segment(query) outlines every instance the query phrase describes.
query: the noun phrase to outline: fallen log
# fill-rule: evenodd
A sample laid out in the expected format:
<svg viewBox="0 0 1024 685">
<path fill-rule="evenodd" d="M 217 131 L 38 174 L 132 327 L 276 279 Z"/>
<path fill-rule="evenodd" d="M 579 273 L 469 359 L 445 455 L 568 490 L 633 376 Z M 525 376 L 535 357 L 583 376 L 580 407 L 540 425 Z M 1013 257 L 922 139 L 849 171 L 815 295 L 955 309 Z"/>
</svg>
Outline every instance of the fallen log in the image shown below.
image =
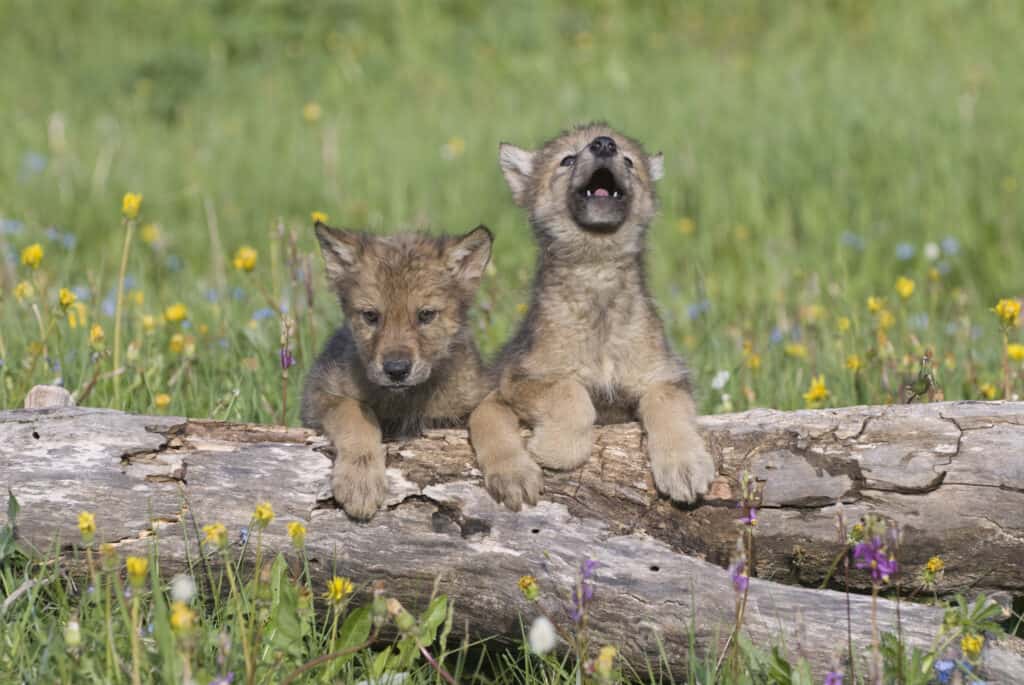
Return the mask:
<svg viewBox="0 0 1024 685">
<path fill-rule="evenodd" d="M 701 418 L 701 428 L 722 472 L 705 504 L 686 510 L 655 496 L 642 450 L 642 431 L 634 423 L 599 428 L 592 460 L 578 472 L 548 475 L 544 502 L 518 515 L 496 506 L 483 489 L 464 430 L 436 430 L 414 440 L 388 444 L 390 496 L 384 510 L 368 524 L 351 523 L 334 505 L 328 489 L 329 458 L 323 440 L 302 429 L 135 415 L 79 408 L 0 412 L 0 488 L 10 488 L 23 504 L 18 534 L 40 550 L 77 540 L 75 513 L 84 509 L 96 513 L 101 539 L 135 552 L 145 550 L 154 531 L 159 531 L 162 567 L 170 572 L 185 565 L 193 516 L 200 525 L 217 519 L 236 531 L 247 524 L 256 501 L 269 500 L 279 515 L 263 542 L 278 550 L 289 549 L 283 521 L 305 521 L 313 575 L 321 580 L 337 569 L 359 580 L 385 579 L 392 593 L 413 605 L 423 604 L 437 575 L 476 635 L 518 635 L 520 613 L 529 621 L 533 608 L 520 599 L 516 581 L 523 574 L 537 575 L 548 596 L 571 587 L 580 561 L 587 556 L 600 561 L 591 626 L 598 640 L 615 643 L 631 658 L 656 660 L 659 639 L 676 667 L 683 664 L 692 627 L 699 648 L 720 648 L 734 620 L 735 596 L 724 565 L 735 546 L 739 474 L 749 471 L 763 483 L 763 502 L 757 526 L 756 568 L 744 628 L 756 643 L 767 645 L 781 634 L 821 671 L 839 657 L 847 635 L 845 595 L 782 584 L 820 584 L 839 551 L 834 520 L 840 502 L 848 523 L 871 511 L 899 522 L 905 535 L 900 560 L 909 571 L 938 553 L 948 564 L 941 591 L 1024 592 L 1024 403 L 939 403 L 920 405 L 791 412 L 758 411 Z M 942 620 L 938 609 L 903 603 L 901 632 L 910 644 L 930 643 Z M 1014 682 L 1010 675 L 1024 672 L 1019 640 L 1009 640 L 986 649 L 985 659 L 992 682 Z M 863 647 L 870 638 L 870 597 L 852 597 L 853 641 Z M 896 630 L 894 604 L 883 600 L 878 613 L 881 630 Z M 555 599 L 551 612 L 564 616 Z"/>
</svg>

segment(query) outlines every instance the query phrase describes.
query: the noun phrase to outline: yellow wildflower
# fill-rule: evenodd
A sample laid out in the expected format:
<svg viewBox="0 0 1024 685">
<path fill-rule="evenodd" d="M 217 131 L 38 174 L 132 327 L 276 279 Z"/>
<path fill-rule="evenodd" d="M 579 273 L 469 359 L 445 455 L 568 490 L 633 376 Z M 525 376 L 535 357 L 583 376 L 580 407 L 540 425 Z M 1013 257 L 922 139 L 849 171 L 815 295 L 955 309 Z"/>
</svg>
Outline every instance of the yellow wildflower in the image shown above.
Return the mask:
<svg viewBox="0 0 1024 685">
<path fill-rule="evenodd" d="M 528 304 L 520 302 L 516 304 L 516 312 L 520 315 L 524 315 L 528 310 Z"/>
<path fill-rule="evenodd" d="M 846 368 L 856 373 L 863 367 L 863 363 L 859 355 L 855 354 L 851 354 L 847 356 L 845 364 Z"/>
<path fill-rule="evenodd" d="M 518 586 L 525 599 L 529 601 L 535 601 L 539 595 L 539 587 L 535 577 L 531 575 L 523 575 L 518 582 Z"/>
<path fill-rule="evenodd" d="M 67 316 L 69 327 L 74 330 L 80 326 L 84 328 L 88 323 L 86 306 L 80 302 L 76 302 L 67 310 Z"/>
<path fill-rule="evenodd" d="M 878 326 L 882 329 L 890 328 L 895 322 L 895 316 L 887 309 L 883 309 L 878 312 L 877 318 Z"/>
<path fill-rule="evenodd" d="M 227 529 L 225 525 L 221 523 L 206 524 L 201 528 L 204 536 L 203 544 L 212 544 L 218 547 L 224 547 L 227 543 Z"/>
<path fill-rule="evenodd" d="M 997 315 L 1004 326 L 1011 327 L 1017 325 L 1021 309 L 1021 305 L 1020 300 L 1003 298 L 999 300 L 993 310 Z"/>
<path fill-rule="evenodd" d="M 344 577 L 334 576 L 327 583 L 327 589 L 323 597 L 332 602 L 337 603 L 341 601 L 348 595 L 354 591 L 354 587 L 352 583 L 349 579 Z"/>
<path fill-rule="evenodd" d="M 611 675 L 615 657 L 617 656 L 617 651 L 614 646 L 606 645 L 601 648 L 594 663 L 594 670 L 603 680 L 608 680 Z"/>
<path fill-rule="evenodd" d="M 696 229 L 695 221 L 689 217 L 683 217 L 678 220 L 677 225 L 678 230 L 682 235 L 687 236 L 692 235 Z"/>
<path fill-rule="evenodd" d="M 998 394 L 997 388 L 992 383 L 986 382 L 981 384 L 979 388 L 980 393 L 985 399 L 992 400 L 996 398 Z"/>
<path fill-rule="evenodd" d="M 784 347 L 785 355 L 796 358 L 806 358 L 808 354 L 806 346 L 801 343 L 787 343 Z"/>
<path fill-rule="evenodd" d="M 44 255 L 44 251 L 42 247 L 39 243 L 34 243 L 22 249 L 21 256 L 21 263 L 24 265 L 34 269 L 38 267 Z"/>
<path fill-rule="evenodd" d="M 175 354 L 179 354 L 185 349 L 185 336 L 180 333 L 174 333 L 169 340 L 169 350 Z"/>
<path fill-rule="evenodd" d="M 140 345 L 138 341 L 132 340 L 128 345 L 126 351 L 126 359 L 130 362 L 134 362 L 138 360 L 140 348 Z"/>
<path fill-rule="evenodd" d="M 197 328 L 198 333 L 201 335 L 206 335 L 209 331 L 209 327 L 206 323 L 201 323 Z"/>
<path fill-rule="evenodd" d="M 131 302 L 137 306 L 143 305 L 145 300 L 144 292 L 140 290 L 131 291 L 129 295 Z"/>
<path fill-rule="evenodd" d="M 450 161 L 462 156 L 465 150 L 465 140 L 458 136 L 453 136 L 442 146 L 441 153 L 441 157 L 446 160 Z"/>
<path fill-rule="evenodd" d="M 166 408 L 171 403 L 171 398 L 169 394 L 165 393 L 159 393 L 154 396 L 153 402 L 156 408 L 161 409 Z"/>
<path fill-rule="evenodd" d="M 867 300 L 867 306 L 870 312 L 875 313 L 879 312 L 884 306 L 884 300 L 875 296 L 870 296 Z"/>
<path fill-rule="evenodd" d="M 1024 344 L 1014 343 L 1006 345 L 1006 353 L 1009 358 L 1015 361 L 1020 361 L 1024 360 Z"/>
<path fill-rule="evenodd" d="M 306 527 L 303 523 L 296 521 L 288 523 L 287 531 L 294 548 L 299 549 L 304 547 L 307 531 Z"/>
<path fill-rule="evenodd" d="M 984 646 L 984 637 L 979 635 L 969 634 L 963 636 L 961 643 L 961 648 L 964 654 L 968 659 L 973 660 L 979 656 Z"/>
<path fill-rule="evenodd" d="M 941 278 L 941 273 L 939 269 L 934 267 L 931 267 L 928 272 L 928 277 L 930 281 L 934 282 L 938 282 Z"/>
<path fill-rule="evenodd" d="M 311 214 L 311 220 L 315 223 L 319 223 L 326 224 L 329 220 L 329 215 L 323 212 L 319 211 L 313 211 Z"/>
<path fill-rule="evenodd" d="M 164 316 L 165 320 L 172 323 L 182 321 L 188 317 L 188 311 L 186 306 L 181 303 L 176 303 L 167 307 L 164 312 Z"/>
<path fill-rule="evenodd" d="M 253 516 L 254 522 L 258 527 L 265 528 L 271 522 L 274 517 L 274 513 L 271 504 L 268 502 L 260 502 L 256 507 Z"/>
<path fill-rule="evenodd" d="M 808 407 L 813 407 L 818 405 L 829 397 L 829 392 L 827 388 L 824 375 L 821 374 L 811 378 L 811 383 L 807 392 L 803 396 Z"/>
<path fill-rule="evenodd" d="M 802 307 L 801 314 L 805 322 L 812 324 L 818 322 L 825 315 L 826 311 L 825 307 L 823 305 L 815 303 Z"/>
<path fill-rule="evenodd" d="M 91 543 L 94 537 L 96 531 L 95 516 L 91 512 L 81 511 L 78 517 L 78 527 L 80 531 L 83 542 L 87 545 Z"/>
<path fill-rule="evenodd" d="M 239 271 L 252 272 L 257 262 L 258 254 L 255 249 L 247 245 L 243 245 L 237 250 L 233 259 L 234 268 Z"/>
<path fill-rule="evenodd" d="M 142 228 L 140 234 L 143 242 L 151 245 L 161 240 L 161 231 L 159 225 L 152 223 L 147 223 Z"/>
<path fill-rule="evenodd" d="M 848 331 L 851 327 L 851 321 L 849 317 L 845 316 L 841 316 L 837 318 L 837 328 L 840 333 L 844 333 Z"/>
<path fill-rule="evenodd" d="M 26 281 L 22 281 L 17 284 L 14 289 L 14 295 L 19 302 L 34 295 L 34 290 L 33 285 Z"/>
<path fill-rule="evenodd" d="M 929 572 L 934 574 L 939 572 L 944 569 L 944 563 L 942 559 L 938 556 L 932 556 L 926 564 L 926 568 Z"/>
<path fill-rule="evenodd" d="M 895 289 L 902 299 L 908 299 L 913 294 L 915 287 L 915 282 L 905 276 L 901 276 L 896 280 Z"/>
<path fill-rule="evenodd" d="M 126 567 L 129 580 L 134 587 L 139 588 L 143 585 L 148 567 L 148 559 L 143 557 L 129 556 L 126 560 Z"/>
<path fill-rule="evenodd" d="M 66 309 L 76 301 L 76 295 L 72 291 L 67 288 L 61 288 L 59 291 L 59 302 L 62 308 Z"/>
<path fill-rule="evenodd" d="M 195 624 L 196 614 L 185 602 L 179 601 L 174 601 L 171 606 L 170 622 L 172 628 L 175 632 L 182 633 L 189 632 Z"/>
<path fill-rule="evenodd" d="M 762 361 L 761 357 L 758 353 L 754 352 L 750 352 L 746 357 L 745 362 L 747 367 L 754 371 L 760 370 Z"/>
<path fill-rule="evenodd" d="M 129 192 L 123 196 L 122 205 L 122 213 L 125 218 L 130 219 L 134 219 L 138 216 L 143 199 L 143 195 Z"/>
<path fill-rule="evenodd" d="M 317 102 L 311 101 L 305 104 L 302 111 L 304 120 L 309 123 L 314 123 L 320 120 L 322 113 L 322 107 Z"/>
<path fill-rule="evenodd" d="M 90 343 L 96 346 L 99 346 L 103 343 L 105 336 L 103 327 L 98 323 L 94 323 L 90 329 L 89 336 Z"/>
<path fill-rule="evenodd" d="M 142 324 L 143 328 L 146 333 L 152 333 L 156 326 L 156 318 L 151 315 L 147 314 L 142 316 Z"/>
</svg>

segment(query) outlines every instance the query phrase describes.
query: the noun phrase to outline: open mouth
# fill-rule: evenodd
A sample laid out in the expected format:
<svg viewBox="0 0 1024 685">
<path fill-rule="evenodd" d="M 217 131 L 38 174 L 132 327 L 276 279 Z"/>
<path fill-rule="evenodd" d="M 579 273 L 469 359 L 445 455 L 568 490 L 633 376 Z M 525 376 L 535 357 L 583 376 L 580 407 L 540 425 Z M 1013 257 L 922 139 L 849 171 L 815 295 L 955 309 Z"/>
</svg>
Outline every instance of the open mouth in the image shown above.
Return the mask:
<svg viewBox="0 0 1024 685">
<path fill-rule="evenodd" d="M 625 197 L 625 190 L 620 187 L 616 182 L 614 174 L 607 168 L 600 168 L 594 172 L 585 186 L 581 188 L 578 192 L 581 196 L 588 198 L 604 198 L 621 199 Z"/>
</svg>

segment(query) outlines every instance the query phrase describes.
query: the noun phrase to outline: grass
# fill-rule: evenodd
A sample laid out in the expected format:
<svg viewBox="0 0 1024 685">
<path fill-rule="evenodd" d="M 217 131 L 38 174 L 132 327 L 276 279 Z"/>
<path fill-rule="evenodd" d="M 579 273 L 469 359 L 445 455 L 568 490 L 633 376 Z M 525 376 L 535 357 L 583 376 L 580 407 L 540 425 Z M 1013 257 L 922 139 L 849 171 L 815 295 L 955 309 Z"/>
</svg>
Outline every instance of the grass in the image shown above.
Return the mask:
<svg viewBox="0 0 1024 685">
<path fill-rule="evenodd" d="M 651 229 L 650 276 L 670 337 L 691 362 L 703 411 L 899 402 L 908 400 L 1017 397 L 1024 389 L 1020 323 L 991 311 L 999 300 L 1024 297 L 1019 275 L 1024 269 L 1024 131 L 1021 127 L 1024 6 L 1010 0 L 977 3 L 795 2 L 508 3 L 489 7 L 467 0 L 438 2 L 125 2 L 89 3 L 0 1 L 0 128 L 0 407 L 18 407 L 33 384 L 59 382 L 85 405 L 296 425 L 301 377 L 340 314 L 324 287 L 309 212 L 326 211 L 333 224 L 385 232 L 410 229 L 459 232 L 484 222 L 497 234 L 494 265 L 484 282 L 475 319 L 481 347 L 494 353 L 511 332 L 527 297 L 535 252 L 523 214 L 513 206 L 496 165 L 497 142 L 534 145 L 574 122 L 602 118 L 667 155 L 661 214 Z M 56 594 L 10 623 L 32 633 L 39 656 L 72 611 L 91 611 L 78 595 Z M 129 191 L 145 196 L 126 252 L 121 201 Z M 280 355 L 284 311 L 295 323 L 285 341 L 297 363 L 283 378 Z M 245 245 L 258 252 L 253 271 L 235 270 L 233 257 Z M 23 251 L 38 243 L 44 252 L 35 268 L 22 262 Z M 123 289 L 122 330 L 115 336 L 118 291 Z M 67 309 L 59 303 L 61 287 L 77 294 Z"/>
<path fill-rule="evenodd" d="M 523 215 L 512 203 L 495 164 L 498 140 L 534 145 L 572 122 L 604 118 L 667 154 L 661 214 L 651 231 L 651 281 L 674 344 L 692 361 L 704 411 L 802 406 L 813 377 L 823 374 L 828 394 L 819 404 L 898 401 L 926 351 L 932 352 L 935 389 L 946 398 L 1001 397 L 1024 389 L 1017 360 L 1004 372 L 1004 341 L 992 308 L 1000 298 L 1021 296 L 1024 132 L 1015 123 L 1024 95 L 1017 71 L 1024 49 L 1014 38 L 1024 22 L 1018 3 L 736 3 L 649 4 L 630 10 L 600 2 L 482 8 L 472 3 L 324 3 L 294 8 L 289 3 L 127 4 L 78 5 L 10 0 L 0 7 L 0 57 L 11 67 L 0 88 L 5 143 L 0 150 L 0 280 L 3 284 L 0 406 L 18 406 L 30 385 L 57 380 L 80 390 L 110 358 L 93 361 L 85 328 L 54 325 L 43 349 L 30 304 L 37 303 L 44 323 L 61 287 L 77 288 L 90 320 L 104 326 L 108 354 L 114 329 L 111 315 L 123 238 L 118 209 L 124 192 L 144 193 L 140 227 L 129 254 L 124 341 L 138 344 L 116 398 L 112 379 L 97 382 L 86 403 L 152 412 L 157 394 L 170 395 L 167 411 L 242 420 L 280 420 L 279 325 L 266 300 L 287 304 L 299 321 L 286 420 L 295 424 L 300 376 L 340 314 L 324 289 L 308 214 L 324 210 L 336 224 L 382 231 L 409 229 L 460 231 L 485 222 L 497 233 L 495 264 L 480 297 L 478 338 L 493 353 L 514 327 L 529 283 L 535 253 Z M 147 335 L 140 318 L 180 301 L 189 308 L 185 331 L 164 322 Z M 168 343 L 176 331 L 196 338 L 194 358 L 185 372 Z M 260 253 L 254 273 L 233 271 L 232 254 L 244 244 Z M 46 252 L 38 271 L 18 264 L 21 249 L 38 241 Z M 865 304 L 869 296 L 885 297 L 886 329 Z M 35 297 L 17 302 L 15 284 L 36 279 Z M 893 290 L 901 275 L 916 285 L 906 301 Z M 306 314 L 306 282 L 312 283 L 313 315 Z M 730 376 L 718 389 L 710 381 L 722 370 Z M 846 367 L 850 354 L 862 365 L 856 375 Z"/>
</svg>

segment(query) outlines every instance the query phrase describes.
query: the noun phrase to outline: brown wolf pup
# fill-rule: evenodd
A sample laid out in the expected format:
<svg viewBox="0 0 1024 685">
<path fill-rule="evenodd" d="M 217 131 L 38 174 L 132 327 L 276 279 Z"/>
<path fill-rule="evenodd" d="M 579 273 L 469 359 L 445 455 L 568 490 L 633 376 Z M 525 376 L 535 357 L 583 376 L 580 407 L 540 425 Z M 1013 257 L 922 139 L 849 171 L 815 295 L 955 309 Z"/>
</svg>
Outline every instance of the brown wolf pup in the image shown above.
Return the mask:
<svg viewBox="0 0 1024 685">
<path fill-rule="evenodd" d="M 695 427 L 696 414 L 683 361 L 672 351 L 645 283 L 645 233 L 656 211 L 654 184 L 663 174 L 662 155 L 648 156 L 639 143 L 602 124 L 592 124 L 573 129 L 546 143 L 539 151 L 529 151 L 507 144 L 500 145 L 500 164 L 516 203 L 527 210 L 540 250 L 531 300 L 525 319 L 498 359 L 499 384 L 470 416 L 470 433 L 487 488 L 496 499 L 516 511 L 524 503 L 535 504 L 543 485 L 539 465 L 561 471 L 578 467 L 591 456 L 593 424 L 641 419 L 656 487 L 676 501 L 692 502 L 707 489 L 717 469 Z M 519 420 L 534 428 L 525 450 L 519 437 Z"/>
<path fill-rule="evenodd" d="M 324 255 L 328 279 L 339 300 L 347 322 L 335 331 L 309 372 L 304 389 L 301 414 L 304 425 L 322 431 L 337 449 L 331 484 L 335 498 L 352 518 L 368 520 L 382 504 L 387 492 L 383 437 L 416 434 L 424 427 L 453 425 L 463 421 L 491 388 L 469 328 L 467 313 L 491 254 L 492 235 L 483 225 L 461 237 L 434 237 L 410 233 L 382 237 L 334 229 L 318 222 L 315 230 Z"/>
</svg>

